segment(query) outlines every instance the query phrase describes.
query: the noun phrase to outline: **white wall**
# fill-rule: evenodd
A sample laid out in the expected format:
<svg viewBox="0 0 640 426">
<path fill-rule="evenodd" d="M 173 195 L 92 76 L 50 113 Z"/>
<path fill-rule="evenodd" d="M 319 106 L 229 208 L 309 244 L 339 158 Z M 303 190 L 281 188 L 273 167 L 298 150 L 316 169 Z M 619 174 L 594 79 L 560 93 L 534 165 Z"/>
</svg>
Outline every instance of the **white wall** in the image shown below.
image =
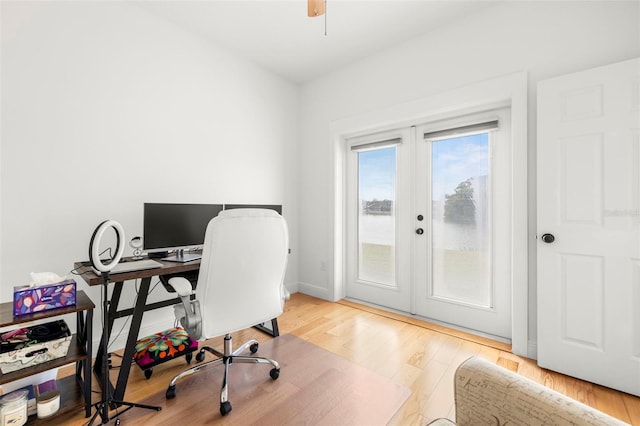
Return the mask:
<svg viewBox="0 0 640 426">
<path fill-rule="evenodd" d="M 536 205 L 535 200 L 536 182 L 536 85 L 540 80 L 559 75 L 640 56 L 640 11 L 638 2 L 509 2 L 470 16 L 464 20 L 437 30 L 302 86 L 302 102 L 299 196 L 299 215 L 305 220 L 300 236 L 299 279 L 300 291 L 329 299 L 333 298 L 334 257 L 335 153 L 330 131 L 331 124 L 339 120 L 389 108 L 473 83 L 516 72 L 527 71 L 529 90 L 528 170 L 529 202 L 529 337 L 535 342 L 536 328 Z M 322 262 L 328 262 L 327 272 L 320 269 Z"/>
<path fill-rule="evenodd" d="M 87 260 L 89 240 L 95 227 L 104 219 L 115 219 L 123 225 L 127 240 L 142 233 L 143 202 L 240 203 L 282 204 L 290 229 L 293 252 L 285 284 L 295 291 L 297 274 L 295 157 L 297 153 L 299 87 L 138 8 L 123 2 L 20 2 L 2 1 L 1 68 L 1 229 L 0 300 L 12 300 L 12 286 L 28 283 L 32 271 L 51 271 L 65 276 L 73 267 L 74 261 Z M 158 332 L 161 326 L 173 324 L 171 310 L 166 309 L 145 314 L 142 332 Z M 90 288 L 79 279 L 79 289 L 84 289 L 99 307 L 100 287 Z M 159 285 L 150 296 L 151 301 L 167 298 L 163 287 Z M 136 295 L 131 282 L 127 298 L 130 304 Z M 96 315 L 96 328 L 100 323 L 100 315 Z"/>
</svg>

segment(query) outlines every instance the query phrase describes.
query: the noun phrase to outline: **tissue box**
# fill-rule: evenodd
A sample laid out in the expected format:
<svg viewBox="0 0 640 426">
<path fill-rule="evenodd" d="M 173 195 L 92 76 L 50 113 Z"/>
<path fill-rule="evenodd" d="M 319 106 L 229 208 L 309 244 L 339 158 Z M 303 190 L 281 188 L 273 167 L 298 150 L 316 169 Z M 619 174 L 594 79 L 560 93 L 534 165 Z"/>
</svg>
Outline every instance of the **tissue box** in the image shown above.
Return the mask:
<svg viewBox="0 0 640 426">
<path fill-rule="evenodd" d="M 54 284 L 40 286 L 36 287 L 22 286 L 18 286 L 14 287 L 14 316 L 18 316 L 28 314 L 69 306 L 75 306 L 76 302 L 76 281 L 71 279 Z"/>
<path fill-rule="evenodd" d="M 29 327 L 25 327 L 5 332 L 0 335 L 0 370 L 3 374 L 29 367 L 66 356 L 71 342 L 72 335 L 64 319 L 51 322 Z"/>
</svg>

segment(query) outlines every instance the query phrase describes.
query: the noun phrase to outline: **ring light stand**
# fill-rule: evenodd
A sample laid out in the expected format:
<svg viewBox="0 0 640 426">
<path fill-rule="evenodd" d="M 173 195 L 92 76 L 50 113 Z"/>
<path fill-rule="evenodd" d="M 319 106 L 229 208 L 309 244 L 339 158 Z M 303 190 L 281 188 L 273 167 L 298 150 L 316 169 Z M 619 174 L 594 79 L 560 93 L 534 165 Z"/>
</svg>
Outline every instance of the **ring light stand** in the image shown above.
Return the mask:
<svg viewBox="0 0 640 426">
<path fill-rule="evenodd" d="M 105 220 L 95 230 L 91 238 L 89 248 L 89 258 L 94 270 L 101 275 L 103 280 L 102 307 L 103 336 L 102 341 L 102 400 L 94 405 L 96 408 L 96 412 L 89 423 L 89 426 L 93 425 L 93 423 L 99 414 L 102 420 L 102 424 L 106 424 L 111 420 L 109 417 L 109 407 L 128 406 L 123 410 L 116 413 L 115 418 L 132 408 L 136 407 L 160 411 L 162 407 L 127 402 L 121 401 L 117 401 L 111 398 L 111 390 L 109 380 L 109 371 L 107 351 L 108 351 L 109 327 L 107 316 L 109 308 L 108 293 L 109 272 L 117 265 L 121 258 L 124 250 L 124 233 L 121 225 L 117 222 L 113 220 Z M 104 233 L 110 228 L 114 229 L 116 236 L 116 252 L 109 262 L 104 263 L 99 257 L 100 253 L 100 243 Z M 120 425 L 120 420 L 116 419 L 116 425 Z"/>
</svg>

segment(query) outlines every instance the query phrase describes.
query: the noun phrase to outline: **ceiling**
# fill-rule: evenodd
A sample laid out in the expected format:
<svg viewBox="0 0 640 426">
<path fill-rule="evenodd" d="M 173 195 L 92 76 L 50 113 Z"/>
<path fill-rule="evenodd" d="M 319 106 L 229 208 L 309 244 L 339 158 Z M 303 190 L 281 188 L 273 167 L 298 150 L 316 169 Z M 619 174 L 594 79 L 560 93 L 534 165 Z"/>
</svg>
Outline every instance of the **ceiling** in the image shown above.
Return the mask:
<svg viewBox="0 0 640 426">
<path fill-rule="evenodd" d="M 498 1 L 478 0 L 450 0 L 446 1 L 426 0 L 327 0 L 326 31 L 325 36 L 325 16 L 308 18 L 306 0 L 148 0 L 132 2 L 140 7 L 175 24 L 209 39 L 214 43 L 258 64 L 294 82 L 300 83 L 308 81 L 395 45 L 427 33 L 435 29 L 483 9 L 494 6 Z"/>
</svg>

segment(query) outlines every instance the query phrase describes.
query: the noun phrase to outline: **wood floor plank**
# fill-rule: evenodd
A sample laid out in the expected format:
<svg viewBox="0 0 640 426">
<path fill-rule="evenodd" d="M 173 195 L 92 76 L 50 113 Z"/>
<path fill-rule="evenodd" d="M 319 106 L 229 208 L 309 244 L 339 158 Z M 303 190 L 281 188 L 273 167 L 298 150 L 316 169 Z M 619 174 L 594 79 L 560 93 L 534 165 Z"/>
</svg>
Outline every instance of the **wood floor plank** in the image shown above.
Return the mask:
<svg viewBox="0 0 640 426">
<path fill-rule="evenodd" d="M 596 404 L 595 399 L 594 388 L 593 384 L 577 379 L 566 376 L 567 380 L 567 390 L 566 395 L 580 402 L 592 406 Z"/>
<path fill-rule="evenodd" d="M 438 381 L 433 391 L 426 399 L 425 403 L 422 408 L 422 414 L 429 422 L 437 418 L 447 418 L 453 407 L 454 403 L 454 380 L 453 380 L 456 367 L 452 365 L 448 365 L 446 369 Z"/>
<path fill-rule="evenodd" d="M 475 335 L 429 322 L 416 317 L 397 313 L 382 309 L 365 305 L 348 300 L 343 299 L 335 303 L 337 303 L 374 313 L 378 315 L 394 319 L 398 321 L 405 322 L 413 325 L 430 329 L 442 333 L 451 335 L 458 338 L 472 341 L 503 350 L 510 351 L 511 345 L 484 337 Z"/>
<path fill-rule="evenodd" d="M 594 385 L 594 396 L 595 408 L 621 420 L 628 423 L 631 422 L 628 411 L 623 398 L 623 393 L 602 386 Z"/>
<path fill-rule="evenodd" d="M 403 426 L 407 425 L 416 426 L 425 426 L 428 422 L 422 414 L 422 410 L 421 408 L 423 400 L 415 391 L 399 410 L 398 410 L 389 423 L 388 426 Z"/>
<path fill-rule="evenodd" d="M 640 398 L 629 394 L 623 394 L 622 397 L 629 416 L 629 422 L 634 425 L 640 425 Z"/>
<path fill-rule="evenodd" d="M 507 358 L 501 357 L 500 356 L 496 362 L 496 364 L 513 372 L 517 372 L 519 367 L 519 362 Z"/>
<path fill-rule="evenodd" d="M 538 366 L 535 360 L 530 359 L 526 358 L 522 358 L 519 363 L 518 374 L 528 378 L 539 384 L 543 384 L 544 381 L 545 371 Z"/>
<path fill-rule="evenodd" d="M 411 388 L 413 392 L 410 398 L 400 409 L 392 419 L 392 424 L 402 425 L 407 424 L 424 419 L 426 424 L 426 417 L 424 413 L 427 411 L 428 402 L 429 398 L 433 395 L 441 381 L 449 365 L 432 359 L 427 366 L 415 380 Z"/>
</svg>

